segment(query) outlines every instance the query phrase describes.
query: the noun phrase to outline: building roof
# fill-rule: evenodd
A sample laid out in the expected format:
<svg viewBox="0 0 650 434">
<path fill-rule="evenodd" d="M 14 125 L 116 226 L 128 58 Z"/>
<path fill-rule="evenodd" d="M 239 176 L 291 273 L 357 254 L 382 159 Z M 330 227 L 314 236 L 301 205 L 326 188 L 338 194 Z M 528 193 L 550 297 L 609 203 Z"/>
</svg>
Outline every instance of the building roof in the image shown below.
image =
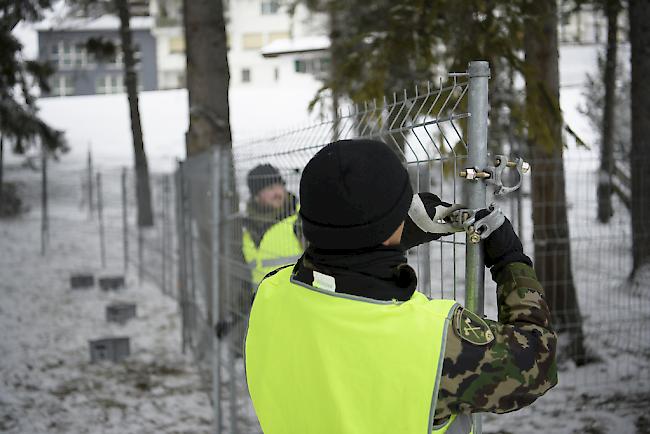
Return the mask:
<svg viewBox="0 0 650 434">
<path fill-rule="evenodd" d="M 288 54 L 292 54 L 324 51 L 329 49 L 330 41 L 327 36 L 307 36 L 288 39 L 278 39 L 265 46 L 261 49 L 261 52 L 264 57 L 275 57 Z"/>
<path fill-rule="evenodd" d="M 43 21 L 36 25 L 35 29 L 40 32 L 47 31 L 78 31 L 101 30 L 115 30 L 119 29 L 120 23 L 119 19 L 115 16 L 111 15 L 104 15 L 96 18 L 54 18 Z M 150 17 L 132 17 L 130 21 L 131 30 L 151 29 L 154 25 L 154 18 Z"/>
</svg>

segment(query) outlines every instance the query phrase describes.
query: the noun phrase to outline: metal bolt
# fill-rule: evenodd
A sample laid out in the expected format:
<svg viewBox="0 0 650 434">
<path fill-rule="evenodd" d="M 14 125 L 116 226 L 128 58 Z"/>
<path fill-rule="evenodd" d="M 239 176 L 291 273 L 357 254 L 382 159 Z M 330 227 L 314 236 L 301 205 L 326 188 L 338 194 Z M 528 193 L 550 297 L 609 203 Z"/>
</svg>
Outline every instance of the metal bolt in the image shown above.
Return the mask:
<svg viewBox="0 0 650 434">
<path fill-rule="evenodd" d="M 472 233 L 469 237 L 470 241 L 475 244 L 480 242 L 481 238 L 479 234 L 477 233 Z"/>
<path fill-rule="evenodd" d="M 469 180 L 472 180 L 476 178 L 476 174 L 477 174 L 476 170 L 473 168 L 468 168 L 460 172 L 460 176 Z"/>
</svg>

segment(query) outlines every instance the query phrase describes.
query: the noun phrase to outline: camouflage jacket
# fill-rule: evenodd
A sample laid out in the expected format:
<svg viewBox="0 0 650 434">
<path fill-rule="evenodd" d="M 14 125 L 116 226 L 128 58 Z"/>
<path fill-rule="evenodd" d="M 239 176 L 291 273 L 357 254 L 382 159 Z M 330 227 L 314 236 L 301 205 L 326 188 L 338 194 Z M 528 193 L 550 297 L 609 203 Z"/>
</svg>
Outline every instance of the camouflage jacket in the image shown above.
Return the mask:
<svg viewBox="0 0 650 434">
<path fill-rule="evenodd" d="M 462 308 L 458 308 L 453 317 L 450 331 L 448 333 L 435 417 L 437 423 L 445 419 L 452 413 L 471 412 L 484 412 L 503 413 L 513 411 L 530 404 L 557 383 L 557 377 L 555 357 L 557 338 L 550 324 L 550 313 L 544 297 L 544 292 L 533 268 L 521 263 L 513 263 L 506 266 L 496 277 L 497 287 L 498 321 L 482 319 Z"/>
</svg>

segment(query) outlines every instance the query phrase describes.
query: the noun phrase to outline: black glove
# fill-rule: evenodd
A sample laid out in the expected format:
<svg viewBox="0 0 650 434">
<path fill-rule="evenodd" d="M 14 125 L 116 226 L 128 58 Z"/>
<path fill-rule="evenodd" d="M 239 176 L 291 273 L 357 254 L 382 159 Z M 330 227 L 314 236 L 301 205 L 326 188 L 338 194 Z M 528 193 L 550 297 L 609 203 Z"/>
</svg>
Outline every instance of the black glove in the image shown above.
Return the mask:
<svg viewBox="0 0 650 434">
<path fill-rule="evenodd" d="M 406 219 L 400 244 L 403 250 L 407 250 L 418 245 L 438 239 L 453 232 L 461 231 L 464 229 L 452 226 L 450 222 L 445 221 L 455 210 L 463 208 L 462 205 L 448 203 L 441 201 L 439 197 L 432 193 L 419 193 L 413 196 L 413 200 Z"/>
<path fill-rule="evenodd" d="M 506 217 L 504 223 L 497 229 L 490 234 L 483 242 L 483 247 L 485 259 L 485 265 L 490 268 L 493 278 L 509 263 L 520 262 L 532 266 L 532 262 L 530 258 L 523 253 L 523 247 L 521 242 L 514 230 L 510 221 Z M 490 211 L 486 209 L 481 209 L 476 214 L 476 222 L 488 215 Z"/>
</svg>

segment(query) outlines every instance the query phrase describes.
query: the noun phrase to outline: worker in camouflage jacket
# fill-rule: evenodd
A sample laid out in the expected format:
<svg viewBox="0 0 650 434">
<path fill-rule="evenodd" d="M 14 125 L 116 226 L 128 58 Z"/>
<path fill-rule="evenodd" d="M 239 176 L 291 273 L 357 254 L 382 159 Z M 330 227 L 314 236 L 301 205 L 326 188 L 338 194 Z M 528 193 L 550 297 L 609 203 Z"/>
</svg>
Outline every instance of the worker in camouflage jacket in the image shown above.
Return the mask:
<svg viewBox="0 0 650 434">
<path fill-rule="evenodd" d="M 482 242 L 486 264 L 497 284 L 498 320 L 489 320 L 466 309 L 453 300 L 430 300 L 416 290 L 417 276 L 408 264 L 404 251 L 458 230 L 448 220 L 450 213 L 461 207 L 444 202 L 432 193 L 413 194 L 407 172 L 393 152 L 382 142 L 363 140 L 333 142 L 317 153 L 304 169 L 300 187 L 302 228 L 309 245 L 297 263 L 271 272 L 261 281 L 252 308 L 245 346 L 247 382 L 257 414 L 265 434 L 284 433 L 469 433 L 472 429 L 471 412 L 504 413 L 526 407 L 556 384 L 556 337 L 542 287 L 511 223 L 507 220 Z M 478 221 L 487 216 L 487 209 L 475 214 Z"/>
</svg>

